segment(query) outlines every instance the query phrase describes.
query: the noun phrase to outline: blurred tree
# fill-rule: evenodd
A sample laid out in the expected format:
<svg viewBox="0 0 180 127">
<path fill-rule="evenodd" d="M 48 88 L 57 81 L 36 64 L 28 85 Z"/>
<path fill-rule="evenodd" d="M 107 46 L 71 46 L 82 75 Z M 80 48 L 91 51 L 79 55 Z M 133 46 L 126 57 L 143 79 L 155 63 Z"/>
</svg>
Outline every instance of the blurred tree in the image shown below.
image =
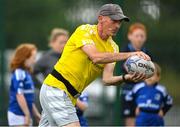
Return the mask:
<svg viewBox="0 0 180 127">
<path fill-rule="evenodd" d="M 18 0 L 14 1 L 10 0 L 6 0 L 7 4 L 6 17 L 6 27 L 5 25 L 7 35 L 6 40 L 8 48 L 13 48 L 17 46 L 17 44 L 24 42 L 32 42 L 36 44 L 41 49 L 47 49 L 48 36 L 52 28 L 57 27 L 62 27 L 68 29 L 71 33 L 80 23 L 92 23 L 96 22 L 96 15 L 94 14 L 100 6 L 108 0 L 101 1 L 93 0 L 77 0 L 69 0 L 69 2 L 61 0 L 38 0 Z M 177 27 L 179 25 L 180 17 L 178 13 L 180 9 L 179 10 L 178 4 L 180 1 L 170 0 L 172 1 L 164 0 L 134 0 L 133 2 L 129 0 L 125 0 L 124 8 L 125 12 L 131 19 L 130 23 L 140 21 L 147 25 L 148 31 L 148 41 L 147 45 L 154 53 L 156 59 L 162 63 L 166 63 L 170 65 L 176 69 L 180 70 L 180 66 L 176 65 L 180 64 L 180 60 L 171 58 L 177 58 L 180 53 L 180 43 L 178 43 L 180 39 Z M 126 34 L 128 25 L 124 25 L 123 30 L 122 43 L 127 41 L 126 38 Z M 159 50 L 163 45 L 163 49 Z M 111 0 L 109 0 L 109 2 L 114 2 Z"/>
<path fill-rule="evenodd" d="M 97 16 L 94 14 L 99 6 L 102 5 L 103 1 L 99 1 L 93 0 L 92 1 L 86 0 L 79 0 L 77 3 L 77 0 L 70 0 L 69 2 L 60 0 L 38 0 L 40 1 L 34 0 L 18 0 L 14 1 L 10 0 L 7 0 L 7 5 L 8 9 L 6 12 L 6 28 L 7 36 L 6 40 L 8 48 L 12 48 L 16 47 L 19 43 L 26 42 L 32 42 L 36 44 L 41 49 L 46 49 L 47 47 L 48 36 L 52 28 L 57 27 L 62 27 L 71 31 L 72 32 L 76 26 L 82 23 L 91 23 L 95 21 L 94 18 Z M 93 20 L 89 20 L 92 16 Z M 90 13 L 93 13 L 93 14 L 90 15 Z"/>
</svg>

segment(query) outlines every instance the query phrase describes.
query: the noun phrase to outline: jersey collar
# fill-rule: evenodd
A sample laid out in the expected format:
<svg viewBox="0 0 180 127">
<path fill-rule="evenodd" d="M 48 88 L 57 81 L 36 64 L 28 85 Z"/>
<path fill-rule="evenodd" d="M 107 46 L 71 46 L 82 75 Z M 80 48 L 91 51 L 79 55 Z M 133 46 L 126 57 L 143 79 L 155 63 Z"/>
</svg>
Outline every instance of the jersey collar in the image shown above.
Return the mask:
<svg viewBox="0 0 180 127">
<path fill-rule="evenodd" d="M 136 51 L 132 44 L 131 43 L 130 41 L 128 44 L 128 47 L 132 53 L 133 52 Z M 142 46 L 141 51 L 146 52 L 146 50 L 144 46 L 143 48 Z"/>
<path fill-rule="evenodd" d="M 148 85 L 145 81 L 145 85 L 149 87 L 156 87 L 158 84 L 158 82 L 157 82 L 152 85 Z"/>
</svg>

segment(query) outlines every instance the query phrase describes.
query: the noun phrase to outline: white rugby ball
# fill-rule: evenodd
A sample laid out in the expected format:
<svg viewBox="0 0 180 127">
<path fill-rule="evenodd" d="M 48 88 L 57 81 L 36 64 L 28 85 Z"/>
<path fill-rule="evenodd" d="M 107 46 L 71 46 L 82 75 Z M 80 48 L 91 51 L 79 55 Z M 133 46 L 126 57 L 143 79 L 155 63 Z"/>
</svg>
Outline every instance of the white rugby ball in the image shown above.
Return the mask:
<svg viewBox="0 0 180 127">
<path fill-rule="evenodd" d="M 148 79 L 150 77 L 154 74 L 155 68 L 155 67 L 152 61 L 146 60 L 140 57 L 135 55 L 136 56 L 132 56 L 127 59 L 124 64 L 124 67 L 128 74 L 129 73 L 131 74 L 136 72 L 139 73 L 144 73 Z"/>
</svg>

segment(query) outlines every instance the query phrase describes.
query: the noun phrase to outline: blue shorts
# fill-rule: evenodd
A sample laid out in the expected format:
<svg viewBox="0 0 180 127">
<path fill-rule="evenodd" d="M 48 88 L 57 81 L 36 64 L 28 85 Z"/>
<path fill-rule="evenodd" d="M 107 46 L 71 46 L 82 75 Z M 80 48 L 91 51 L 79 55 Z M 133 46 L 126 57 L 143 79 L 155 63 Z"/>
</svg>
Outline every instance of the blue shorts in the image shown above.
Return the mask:
<svg viewBox="0 0 180 127">
<path fill-rule="evenodd" d="M 86 118 L 83 116 L 78 116 L 81 127 L 88 127 L 88 124 Z"/>
<path fill-rule="evenodd" d="M 157 114 L 150 113 L 140 112 L 140 113 L 136 118 L 136 126 L 164 126 L 164 121 L 162 117 Z"/>
</svg>

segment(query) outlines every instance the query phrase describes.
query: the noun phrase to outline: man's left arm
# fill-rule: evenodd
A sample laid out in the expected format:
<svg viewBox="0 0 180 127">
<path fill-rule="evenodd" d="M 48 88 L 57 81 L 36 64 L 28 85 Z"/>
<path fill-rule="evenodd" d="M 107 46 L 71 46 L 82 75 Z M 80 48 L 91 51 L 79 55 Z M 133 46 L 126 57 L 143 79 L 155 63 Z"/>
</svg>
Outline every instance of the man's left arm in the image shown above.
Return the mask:
<svg viewBox="0 0 180 127">
<path fill-rule="evenodd" d="M 120 83 L 124 82 L 123 81 L 123 79 L 122 75 L 120 76 L 115 76 L 113 75 L 114 71 L 115 65 L 114 63 L 108 63 L 110 64 L 106 64 L 104 68 L 103 75 L 102 79 L 105 84 L 108 85 L 114 85 L 119 82 Z"/>
<path fill-rule="evenodd" d="M 103 75 L 102 79 L 105 84 L 108 85 L 117 85 L 122 83 L 123 82 L 125 81 L 123 80 L 138 82 L 136 81 L 143 80 L 144 76 L 143 74 L 139 74 L 137 75 L 136 73 L 132 74 L 125 74 L 123 78 L 123 75 L 118 76 L 114 76 L 113 74 L 114 72 L 115 64 L 113 63 L 108 63 L 110 64 L 106 64 L 104 68 Z"/>
</svg>

